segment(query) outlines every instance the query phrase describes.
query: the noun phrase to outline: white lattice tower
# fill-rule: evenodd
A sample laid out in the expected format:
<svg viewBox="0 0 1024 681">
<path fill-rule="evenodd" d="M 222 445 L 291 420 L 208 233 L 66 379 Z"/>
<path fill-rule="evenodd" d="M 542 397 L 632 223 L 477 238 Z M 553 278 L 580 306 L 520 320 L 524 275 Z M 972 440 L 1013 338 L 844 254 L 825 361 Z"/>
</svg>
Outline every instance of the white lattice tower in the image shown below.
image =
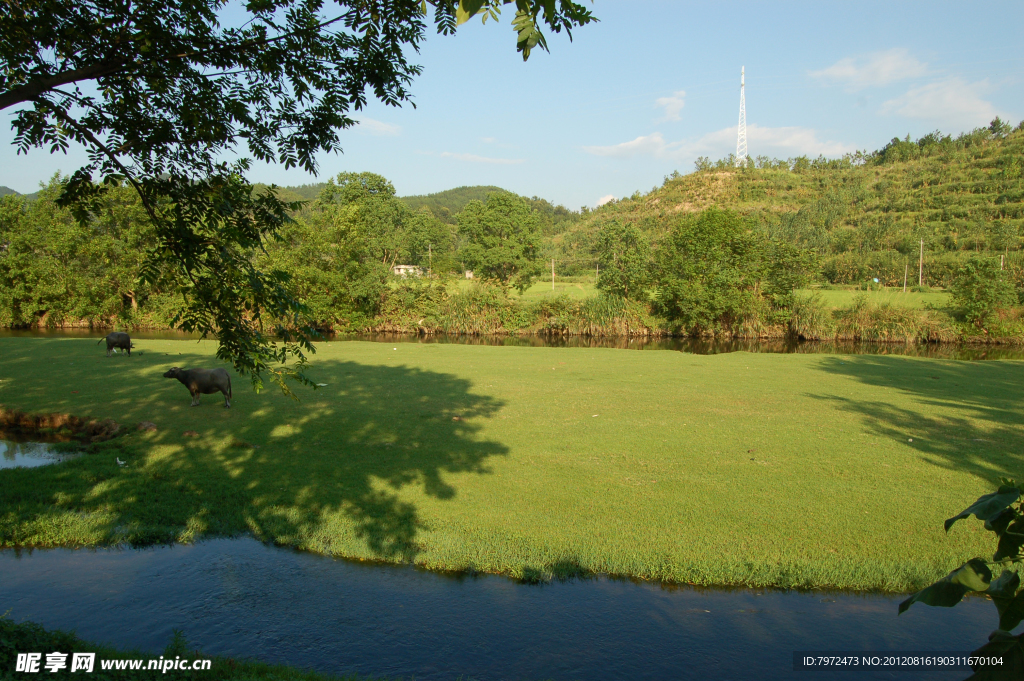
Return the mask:
<svg viewBox="0 0 1024 681">
<path fill-rule="evenodd" d="M 737 167 L 745 164 L 747 157 L 747 142 L 746 125 L 745 102 L 745 67 L 741 67 L 741 78 L 740 101 L 738 127 L 737 145 L 735 162 Z"/>
</svg>

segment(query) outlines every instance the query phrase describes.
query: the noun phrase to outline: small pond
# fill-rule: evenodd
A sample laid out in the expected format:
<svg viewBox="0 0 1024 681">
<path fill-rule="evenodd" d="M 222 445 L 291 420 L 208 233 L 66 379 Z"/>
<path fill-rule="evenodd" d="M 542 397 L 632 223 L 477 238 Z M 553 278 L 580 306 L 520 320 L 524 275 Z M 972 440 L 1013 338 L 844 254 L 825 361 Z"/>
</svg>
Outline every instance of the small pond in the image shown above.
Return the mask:
<svg viewBox="0 0 1024 681">
<path fill-rule="evenodd" d="M 62 452 L 54 451 L 51 443 L 39 442 L 20 442 L 12 440 L 0 440 L 0 469 L 17 468 L 26 468 L 54 464 L 79 457 L 82 453 L 76 452 Z"/>
<path fill-rule="evenodd" d="M 532 347 L 597 348 L 676 351 L 697 354 L 716 354 L 740 351 L 774 353 L 851 354 L 875 354 L 916 356 L 940 359 L 973 360 L 1024 359 L 1024 348 L 1011 346 L 966 345 L 954 344 L 923 344 L 773 340 L 716 340 L 685 338 L 596 338 L 576 336 L 489 336 L 389 334 L 347 334 L 325 335 L 322 342 L 364 341 L 389 343 L 429 343 Z M 15 337 L 58 338 L 102 338 L 109 332 L 86 329 L 42 329 L 20 330 L 0 329 L 0 338 Z M 199 340 L 197 335 L 170 330 L 132 331 L 132 338 L 138 340 Z"/>
<path fill-rule="evenodd" d="M 967 651 L 982 645 L 995 623 L 995 608 L 982 599 L 970 599 L 953 609 L 918 606 L 897 618 L 899 596 L 756 590 L 717 590 L 673 587 L 603 578 L 527 586 L 496 576 L 453 577 L 406 567 L 355 563 L 268 546 L 248 537 L 142 549 L 0 551 L 0 609 L 18 622 L 26 618 L 51 628 L 72 629 L 88 640 L 162 653 L 176 627 L 205 653 L 257 659 L 329 672 L 435 680 L 577 680 L 706 678 L 711 679 L 964 679 L 970 670 L 793 671 L 793 651 Z"/>
</svg>

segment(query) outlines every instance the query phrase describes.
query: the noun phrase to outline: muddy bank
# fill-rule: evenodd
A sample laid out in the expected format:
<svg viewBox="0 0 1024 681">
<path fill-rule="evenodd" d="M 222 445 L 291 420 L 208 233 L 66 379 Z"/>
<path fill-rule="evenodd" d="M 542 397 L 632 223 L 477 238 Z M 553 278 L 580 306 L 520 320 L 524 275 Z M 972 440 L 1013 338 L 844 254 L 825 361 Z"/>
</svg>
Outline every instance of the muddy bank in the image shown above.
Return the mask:
<svg viewBox="0 0 1024 681">
<path fill-rule="evenodd" d="M 9 409 L 0 404 L 0 439 L 23 440 L 28 439 L 48 441 L 67 441 L 76 440 L 88 443 L 103 442 L 124 433 L 123 427 L 112 419 L 88 419 L 65 413 L 29 414 L 19 410 Z"/>
</svg>

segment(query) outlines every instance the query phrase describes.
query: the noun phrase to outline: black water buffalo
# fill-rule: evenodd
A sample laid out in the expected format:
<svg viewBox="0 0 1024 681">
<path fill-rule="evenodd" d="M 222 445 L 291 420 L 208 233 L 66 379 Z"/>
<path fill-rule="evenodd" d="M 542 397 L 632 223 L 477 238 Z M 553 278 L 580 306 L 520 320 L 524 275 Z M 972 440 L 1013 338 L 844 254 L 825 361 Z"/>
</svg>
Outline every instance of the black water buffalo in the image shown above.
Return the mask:
<svg viewBox="0 0 1024 681">
<path fill-rule="evenodd" d="M 230 407 L 231 389 L 230 377 L 226 370 L 219 368 L 211 370 L 201 369 L 183 369 L 174 366 L 164 374 L 164 378 L 173 378 L 178 380 L 187 387 L 192 397 L 191 406 L 199 406 L 200 394 L 224 393 L 225 398 L 225 407 Z"/>
<path fill-rule="evenodd" d="M 104 338 L 99 340 L 97 344 L 106 340 L 106 353 L 109 358 L 113 349 L 121 349 L 127 352 L 128 356 L 130 356 L 133 345 L 128 334 L 123 332 L 112 332 Z"/>
</svg>

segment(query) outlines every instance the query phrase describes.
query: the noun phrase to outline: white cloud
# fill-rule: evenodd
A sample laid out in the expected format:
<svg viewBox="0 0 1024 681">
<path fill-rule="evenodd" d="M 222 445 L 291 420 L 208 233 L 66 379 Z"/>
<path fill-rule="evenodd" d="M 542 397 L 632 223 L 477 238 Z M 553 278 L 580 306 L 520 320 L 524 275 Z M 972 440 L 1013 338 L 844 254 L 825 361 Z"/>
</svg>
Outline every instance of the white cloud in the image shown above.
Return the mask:
<svg viewBox="0 0 1024 681">
<path fill-rule="evenodd" d="M 524 163 L 526 159 L 507 159 L 484 157 L 478 155 L 449 152 L 442 152 L 439 156 L 443 158 L 450 158 L 458 160 L 476 163 L 498 164 L 507 165 Z"/>
<path fill-rule="evenodd" d="M 883 114 L 896 114 L 909 118 L 927 120 L 953 128 L 987 125 L 998 113 L 992 103 L 982 98 L 983 94 L 992 89 L 987 80 L 971 83 L 955 76 L 945 80 L 924 85 L 912 87 L 902 96 L 884 102 L 881 108 Z"/>
<path fill-rule="evenodd" d="M 773 150 L 765 156 L 784 151 L 788 154 L 816 156 L 839 156 L 856 150 L 854 145 L 827 140 L 819 140 L 817 130 L 796 126 L 772 128 L 753 125 L 747 127 L 748 148 L 754 150 L 756 155 L 763 153 L 758 149 Z M 731 140 L 735 145 L 735 128 L 729 128 Z"/>
<path fill-rule="evenodd" d="M 927 64 L 912 57 L 905 48 L 895 48 L 882 52 L 877 52 L 857 58 L 845 58 L 825 69 L 810 72 L 811 76 L 827 82 L 844 84 L 849 90 L 855 91 L 870 87 L 882 86 L 909 78 L 921 76 L 927 74 Z"/>
<path fill-rule="evenodd" d="M 647 156 L 679 161 L 688 161 L 704 155 L 714 158 L 722 158 L 735 151 L 737 130 L 735 126 L 708 133 L 695 139 L 667 143 L 659 132 L 637 138 L 631 141 L 609 146 L 585 146 L 582 150 L 593 155 L 616 158 L 629 158 L 639 156 Z M 755 125 L 747 126 L 748 147 L 751 154 L 783 157 L 804 155 L 813 156 L 838 156 L 855 150 L 855 146 L 833 141 L 819 139 L 817 131 L 807 128 L 793 126 L 772 128 Z"/>
<path fill-rule="evenodd" d="M 583 151 L 598 156 L 625 158 L 640 155 L 662 156 L 667 146 L 660 132 L 656 132 L 651 135 L 638 137 L 631 141 L 609 146 L 584 146 Z"/>
<path fill-rule="evenodd" d="M 616 200 L 616 196 L 610 194 L 602 197 L 597 200 L 596 205 L 601 207 L 610 201 Z"/>
<path fill-rule="evenodd" d="M 483 142 L 488 143 L 492 143 L 496 142 L 496 138 L 492 137 L 482 137 L 479 139 Z"/>
<path fill-rule="evenodd" d="M 681 119 L 680 114 L 685 105 L 685 91 L 676 91 L 672 96 L 658 98 L 655 103 L 657 107 L 663 107 L 665 111 L 665 116 L 657 122 L 672 121 L 678 121 Z"/>
<path fill-rule="evenodd" d="M 370 118 L 362 118 L 357 125 L 358 129 L 367 133 L 378 136 L 398 136 L 401 132 L 401 127 L 396 125 L 386 123 Z"/>
</svg>

